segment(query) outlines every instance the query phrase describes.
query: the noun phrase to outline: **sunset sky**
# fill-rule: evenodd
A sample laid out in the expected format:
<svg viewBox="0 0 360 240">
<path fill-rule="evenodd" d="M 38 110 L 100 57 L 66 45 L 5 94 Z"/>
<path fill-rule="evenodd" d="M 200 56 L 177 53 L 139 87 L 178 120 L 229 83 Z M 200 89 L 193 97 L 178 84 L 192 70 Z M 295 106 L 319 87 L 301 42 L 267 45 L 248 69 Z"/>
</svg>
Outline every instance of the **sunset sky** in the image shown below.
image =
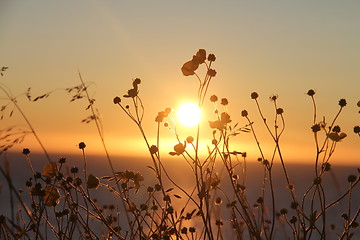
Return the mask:
<svg viewBox="0 0 360 240">
<path fill-rule="evenodd" d="M 145 147 L 136 128 L 120 109 L 113 104 L 113 98 L 124 94 L 131 88 L 132 79 L 141 78 L 140 93 L 145 106 L 145 128 L 151 141 L 155 144 L 156 124 L 154 120 L 158 112 L 168 107 L 176 108 L 184 101 L 196 101 L 198 81 L 193 77 L 184 77 L 180 70 L 183 63 L 190 59 L 200 47 L 217 56 L 213 66 L 217 73 L 209 90 L 209 96 L 215 94 L 220 98 L 226 97 L 229 101 L 228 109 L 234 123 L 247 124 L 240 114 L 243 109 L 247 109 L 261 137 L 265 131 L 250 95 L 254 91 L 258 92 L 260 101 L 271 121 L 274 114 L 269 95 L 279 94 L 279 107 L 283 107 L 287 126 L 283 139 L 286 157 L 293 161 L 311 161 L 315 151 L 311 129 L 312 121 L 312 101 L 306 94 L 309 89 L 315 89 L 318 106 L 318 121 L 324 116 L 330 122 L 337 112 L 339 99 L 345 98 L 348 103 L 338 121 L 342 131 L 349 135 L 337 147 L 333 162 L 359 165 L 360 147 L 360 138 L 353 133 L 353 127 L 360 124 L 360 108 L 355 105 L 360 99 L 360 2 L 327 0 L 316 1 L 113 1 L 80 0 L 76 1 L 33 1 L 1 0 L 0 5 L 0 65 L 9 67 L 0 81 L 11 89 L 14 96 L 21 94 L 30 87 L 33 96 L 79 84 L 78 70 L 85 81 L 95 83 L 89 90 L 96 100 L 96 106 L 101 113 L 106 142 L 112 155 L 138 156 L 146 154 Z M 48 99 L 30 104 L 24 96 L 17 100 L 38 133 L 48 151 L 61 154 L 78 151 L 77 144 L 82 141 L 86 142 L 91 153 L 103 154 L 95 126 L 91 124 L 82 124 L 81 120 L 90 115 L 85 101 L 69 102 L 71 96 L 62 90 L 54 92 Z M 255 144 L 250 134 L 242 134 L 234 139 L 234 150 L 250 152 L 249 157 L 252 161 L 260 155 L 254 150 Z M 207 120 L 213 120 L 211 105 L 207 100 L 202 127 L 202 136 L 207 137 L 211 130 L 207 124 Z M 11 119 L 7 114 L 0 124 L 0 129 L 17 124 L 25 125 L 16 111 Z M 32 136 L 28 136 L 26 141 L 13 150 L 27 147 L 35 151 L 40 149 Z M 170 149 L 177 141 L 163 128 L 163 145 Z M 194 128 L 187 129 L 179 127 L 180 135 L 183 139 L 196 132 Z M 269 138 L 264 136 L 262 143 L 266 149 Z M 204 144 L 211 144 L 211 139 L 206 137 Z"/>
</svg>

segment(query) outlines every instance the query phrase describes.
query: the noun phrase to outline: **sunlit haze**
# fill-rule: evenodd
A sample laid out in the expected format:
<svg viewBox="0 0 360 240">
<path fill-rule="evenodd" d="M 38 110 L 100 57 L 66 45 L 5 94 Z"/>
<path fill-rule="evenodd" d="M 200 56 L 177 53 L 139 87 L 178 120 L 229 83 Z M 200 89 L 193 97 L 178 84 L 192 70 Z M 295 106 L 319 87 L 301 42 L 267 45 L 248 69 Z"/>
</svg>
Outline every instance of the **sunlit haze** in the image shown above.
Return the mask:
<svg viewBox="0 0 360 240">
<path fill-rule="evenodd" d="M 232 126 L 244 127 L 248 122 L 241 115 L 242 109 L 248 111 L 263 147 L 271 153 L 274 147 L 250 94 L 255 91 L 259 94 L 259 101 L 269 122 L 273 123 L 274 109 L 269 97 L 274 94 L 278 95 L 278 107 L 283 108 L 286 125 L 281 141 L 284 156 L 290 161 L 312 162 L 315 154 L 315 143 L 311 127 L 313 123 L 313 107 L 311 99 L 306 93 L 310 89 L 315 89 L 318 114 L 316 119 L 331 121 L 339 110 L 338 100 L 345 97 L 347 104 L 336 122 L 348 136 L 337 144 L 333 158 L 334 164 L 348 164 L 359 165 L 360 139 L 353 131 L 354 126 L 360 125 L 360 108 L 356 105 L 360 98 L 359 90 L 360 62 L 360 1 L 337 1 L 333 0 L 309 1 L 100 1 L 94 0 L 64 1 L 24 1 L 2 0 L 0 4 L 0 67 L 8 67 L 0 81 L 9 88 L 14 96 L 19 96 L 18 102 L 49 152 L 62 154 L 79 153 L 78 142 L 86 141 L 89 153 L 102 155 L 104 151 L 94 122 L 82 123 L 91 113 L 85 100 L 71 101 L 71 96 L 63 89 L 80 84 L 79 71 L 85 82 L 92 83 L 88 89 L 100 117 L 104 138 L 110 154 L 120 156 L 146 156 L 148 150 L 136 125 L 113 101 L 114 96 L 120 96 L 125 107 L 129 99 L 123 97 L 132 86 L 134 78 L 140 78 L 139 93 L 145 110 L 143 123 L 151 144 L 156 144 L 157 124 L 154 120 L 158 113 L 169 107 L 174 109 L 185 102 L 197 102 L 199 81 L 195 76 L 183 76 L 181 66 L 201 48 L 217 56 L 211 67 L 217 72 L 207 91 L 208 95 L 204 102 L 200 124 L 201 149 L 206 152 L 208 146 L 212 146 L 212 130 L 208 123 L 217 119 L 210 96 L 214 94 L 229 101 L 226 108 L 218 104 L 220 111 L 229 111 Z M 254 138 L 250 133 L 242 132 L 232 138 L 231 150 L 248 152 L 248 161 L 256 161 L 259 155 Z M 10 119 L 11 109 L 7 109 L 0 124 L 0 130 L 7 126 L 19 126 L 27 130 L 26 124 L 16 108 Z M 179 142 L 171 131 L 161 125 L 160 131 L 164 156 Z M 20 152 L 25 146 L 35 152 L 41 149 L 32 136 L 28 135 L 23 142 L 11 150 Z M 181 143 L 189 136 L 196 136 L 196 127 L 177 126 Z M 178 113 L 179 120 L 185 125 L 197 125 L 195 113 Z M 56 89 L 48 98 L 29 103 L 24 93 L 29 89 L 33 98 Z M 0 107 L 5 103 L 1 92 Z M 199 76 L 205 70 L 200 65 Z M 190 123 L 183 120 L 190 115 Z"/>
<path fill-rule="evenodd" d="M 176 111 L 177 117 L 180 123 L 185 126 L 190 127 L 195 126 L 199 123 L 201 116 L 201 111 L 196 103 L 185 102 L 187 103 L 183 103 Z"/>
</svg>

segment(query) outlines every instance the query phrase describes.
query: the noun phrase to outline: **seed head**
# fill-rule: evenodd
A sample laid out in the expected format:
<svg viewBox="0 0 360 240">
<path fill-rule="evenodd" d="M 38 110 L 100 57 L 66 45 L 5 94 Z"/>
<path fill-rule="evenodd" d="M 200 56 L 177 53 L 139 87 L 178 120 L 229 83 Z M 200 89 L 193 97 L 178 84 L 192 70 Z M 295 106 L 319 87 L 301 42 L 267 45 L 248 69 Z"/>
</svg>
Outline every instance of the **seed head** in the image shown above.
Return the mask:
<svg viewBox="0 0 360 240">
<path fill-rule="evenodd" d="M 141 82 L 142 81 L 138 78 L 137 78 L 132 82 L 135 84 L 140 84 Z"/>
<path fill-rule="evenodd" d="M 337 133 L 341 132 L 341 130 L 339 126 L 337 125 L 338 126 L 334 126 L 332 130 L 333 132 Z"/>
<path fill-rule="evenodd" d="M 192 143 L 194 140 L 195 139 L 191 136 L 188 136 L 186 139 L 186 140 L 188 143 Z"/>
<path fill-rule="evenodd" d="M 355 134 L 359 134 L 360 132 L 360 126 L 355 126 L 354 128 L 354 132 Z"/>
<path fill-rule="evenodd" d="M 80 142 L 79 145 L 79 149 L 84 149 L 86 146 L 87 145 L 83 142 Z"/>
<path fill-rule="evenodd" d="M 214 54 L 209 54 L 208 57 L 208 61 L 212 61 L 212 62 L 216 60 L 216 58 Z"/>
<path fill-rule="evenodd" d="M 225 106 L 228 105 L 228 100 L 226 98 L 222 98 L 221 100 L 221 104 Z"/>
<path fill-rule="evenodd" d="M 345 107 L 347 103 L 345 99 L 340 99 L 339 102 L 339 106 L 341 107 Z"/>
<path fill-rule="evenodd" d="M 348 178 L 348 182 L 351 183 L 355 182 L 357 180 L 357 176 L 353 175 L 349 175 Z"/>
<path fill-rule="evenodd" d="M 278 108 L 276 111 L 278 115 L 279 114 L 280 115 L 284 112 L 282 108 Z"/>
<path fill-rule="evenodd" d="M 252 92 L 251 95 L 251 99 L 257 99 L 258 97 L 258 93 L 256 92 Z"/>
<path fill-rule="evenodd" d="M 315 133 L 321 130 L 321 128 L 319 124 L 316 124 L 311 127 L 311 128 L 314 133 Z"/>
<path fill-rule="evenodd" d="M 209 69 L 208 72 L 207 72 L 210 77 L 215 77 L 217 72 L 213 69 Z"/>
<path fill-rule="evenodd" d="M 315 91 L 312 89 L 310 89 L 307 93 L 307 95 L 311 96 L 315 95 Z"/>
<path fill-rule="evenodd" d="M 243 110 L 241 113 L 242 118 L 243 117 L 247 117 L 248 115 L 248 114 L 247 110 Z"/>
<path fill-rule="evenodd" d="M 212 102 L 216 102 L 218 99 L 219 98 L 215 95 L 212 95 L 210 98 L 211 103 Z"/>
<path fill-rule="evenodd" d="M 283 208 L 280 210 L 280 212 L 282 215 L 286 215 L 288 213 L 287 209 Z"/>
<path fill-rule="evenodd" d="M 120 96 L 119 98 L 118 96 L 113 99 L 114 104 L 119 104 L 121 101 Z"/>
<path fill-rule="evenodd" d="M 24 148 L 22 152 L 25 156 L 26 155 L 30 154 L 30 150 L 28 148 Z"/>
<path fill-rule="evenodd" d="M 156 154 L 154 153 L 158 152 L 158 147 L 154 145 L 152 145 L 149 149 L 151 154 Z"/>
</svg>

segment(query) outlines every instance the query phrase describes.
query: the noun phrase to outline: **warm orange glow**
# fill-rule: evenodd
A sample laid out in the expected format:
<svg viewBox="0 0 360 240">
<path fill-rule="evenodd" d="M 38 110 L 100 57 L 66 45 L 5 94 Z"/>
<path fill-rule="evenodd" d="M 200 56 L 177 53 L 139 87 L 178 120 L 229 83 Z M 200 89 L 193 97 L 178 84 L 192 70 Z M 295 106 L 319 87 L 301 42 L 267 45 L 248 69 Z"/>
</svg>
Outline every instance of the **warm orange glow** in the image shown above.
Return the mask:
<svg viewBox="0 0 360 240">
<path fill-rule="evenodd" d="M 194 126 L 198 124 L 201 118 L 201 111 L 198 106 L 197 104 L 189 102 L 185 102 L 187 103 L 183 103 L 178 109 L 176 113 L 177 114 L 177 118 L 181 124 L 185 126 L 190 127 Z"/>
</svg>

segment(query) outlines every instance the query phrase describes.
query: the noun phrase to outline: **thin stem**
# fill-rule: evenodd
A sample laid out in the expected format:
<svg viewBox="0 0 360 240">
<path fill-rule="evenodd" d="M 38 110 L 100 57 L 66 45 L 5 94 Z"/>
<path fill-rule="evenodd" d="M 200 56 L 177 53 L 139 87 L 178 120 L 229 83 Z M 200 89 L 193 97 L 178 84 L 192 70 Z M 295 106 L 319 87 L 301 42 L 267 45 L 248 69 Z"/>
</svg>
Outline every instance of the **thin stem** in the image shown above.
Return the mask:
<svg viewBox="0 0 360 240">
<path fill-rule="evenodd" d="M 29 120 L 18 104 L 15 97 L 14 99 L 9 92 L 1 85 L 0 84 L 0 89 L 5 93 L 9 100 L 13 103 L 15 107 L 19 112 L 27 124 L 31 131 L 34 136 L 39 144 L 45 155 L 49 163 L 51 163 L 52 162 L 50 157 L 36 132 Z"/>
</svg>

